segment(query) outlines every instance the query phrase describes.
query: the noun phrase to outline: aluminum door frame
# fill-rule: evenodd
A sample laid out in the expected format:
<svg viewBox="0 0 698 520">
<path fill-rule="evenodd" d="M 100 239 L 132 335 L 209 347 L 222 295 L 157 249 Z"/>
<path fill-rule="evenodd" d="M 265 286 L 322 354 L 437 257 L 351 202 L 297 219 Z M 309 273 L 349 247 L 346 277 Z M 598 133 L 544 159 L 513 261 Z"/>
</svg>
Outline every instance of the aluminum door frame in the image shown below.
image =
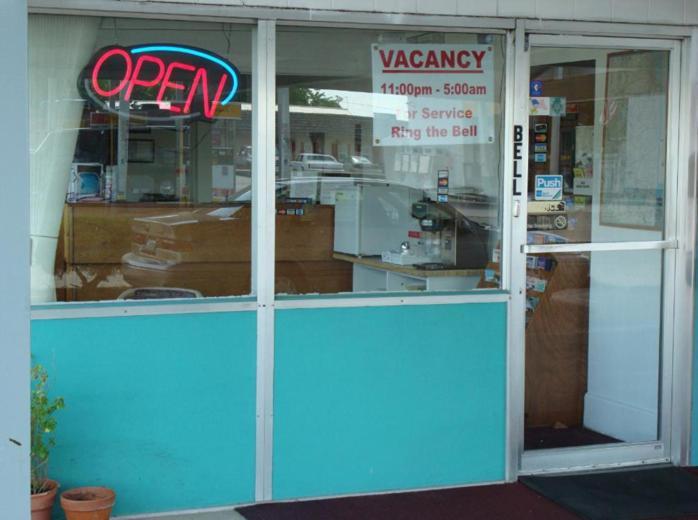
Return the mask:
<svg viewBox="0 0 698 520">
<path fill-rule="evenodd" d="M 687 449 L 672 449 L 672 442 L 683 439 L 682 446 L 687 446 L 689 420 L 680 421 L 681 435 L 672 430 L 672 423 L 677 421 L 677 415 L 690 414 L 690 406 L 683 401 L 682 410 L 677 413 L 672 404 L 674 396 L 687 389 L 677 389 L 674 381 L 690 382 L 690 377 L 674 377 L 674 359 L 685 359 L 687 350 L 692 349 L 692 333 L 674 334 L 677 323 L 675 311 L 677 300 L 684 302 L 690 297 L 692 302 L 692 275 L 677 282 L 677 258 L 692 257 L 693 245 L 690 233 L 694 226 L 678 226 L 679 216 L 691 215 L 686 209 L 694 206 L 693 198 L 687 188 L 683 179 L 679 182 L 679 159 L 686 156 L 685 146 L 680 147 L 679 128 L 688 131 L 687 122 L 680 117 L 681 79 L 685 72 L 682 62 L 682 42 L 677 40 L 633 38 L 622 36 L 605 36 L 534 34 L 526 32 L 525 21 L 520 21 L 515 31 L 514 98 L 514 128 L 520 128 L 523 142 L 516 144 L 513 139 L 511 215 L 512 231 L 510 282 L 511 290 L 509 332 L 509 401 L 508 476 L 511 480 L 520 474 L 550 473 L 668 462 L 685 463 Z M 665 240 L 655 242 L 574 244 L 527 246 L 526 213 L 528 168 L 528 108 L 530 65 L 530 48 L 534 47 L 653 49 L 670 51 L 669 98 L 667 137 Z M 662 343 L 660 369 L 660 433 L 658 441 L 619 444 L 615 445 L 524 451 L 524 442 L 526 254 L 537 252 L 647 250 L 664 249 L 662 300 Z M 681 336 L 681 344 L 677 344 L 677 336 Z"/>
</svg>

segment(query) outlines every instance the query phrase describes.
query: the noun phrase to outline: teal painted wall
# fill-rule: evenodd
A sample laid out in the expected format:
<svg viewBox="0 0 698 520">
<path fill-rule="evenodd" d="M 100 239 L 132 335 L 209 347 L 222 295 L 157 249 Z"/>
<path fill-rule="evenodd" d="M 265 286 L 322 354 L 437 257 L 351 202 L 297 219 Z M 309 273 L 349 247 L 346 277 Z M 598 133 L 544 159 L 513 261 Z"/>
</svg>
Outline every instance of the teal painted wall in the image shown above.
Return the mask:
<svg viewBox="0 0 698 520">
<path fill-rule="evenodd" d="M 506 305 L 502 303 L 423 306 L 279 310 L 276 314 L 274 421 L 273 498 L 278 499 L 453 485 L 500 480 L 505 478 L 506 362 Z"/>
<path fill-rule="evenodd" d="M 106 485 L 117 490 L 116 515 L 194 508 L 248 502 L 254 499 L 255 463 L 256 319 L 255 312 L 224 313 L 55 320 L 35 320 L 32 324 L 32 348 L 35 361 L 42 363 L 49 370 L 51 394 L 65 397 L 66 407 L 58 417 L 57 445 L 52 454 L 50 475 L 61 482 L 62 489 L 83 485 Z"/>
<path fill-rule="evenodd" d="M 500 480 L 504 478 L 506 355 L 506 307 L 505 303 L 420 306 L 277 310 L 276 337 L 273 493 L 274 499 L 416 488 Z M 66 409 L 61 411 L 50 473 L 66 488 L 82 485 L 107 485 L 118 492 L 115 516 L 226 505 L 254 501 L 255 437 L 256 318 L 254 312 L 221 313 L 32 321 L 32 354 L 50 373 L 51 394 L 65 397 Z"/>
</svg>

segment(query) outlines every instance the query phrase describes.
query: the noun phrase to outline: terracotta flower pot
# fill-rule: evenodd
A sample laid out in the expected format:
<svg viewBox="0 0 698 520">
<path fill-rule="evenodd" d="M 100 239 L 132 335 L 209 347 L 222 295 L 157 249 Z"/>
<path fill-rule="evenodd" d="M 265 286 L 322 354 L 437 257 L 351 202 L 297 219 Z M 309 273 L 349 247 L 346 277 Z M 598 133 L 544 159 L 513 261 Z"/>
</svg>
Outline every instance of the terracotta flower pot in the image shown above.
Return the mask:
<svg viewBox="0 0 698 520">
<path fill-rule="evenodd" d="M 115 493 L 110 489 L 103 487 L 82 487 L 68 490 L 61 494 L 60 499 L 61 505 L 66 514 L 67 520 L 109 520 L 112 508 L 115 502 Z"/>
<path fill-rule="evenodd" d="M 31 495 L 31 520 L 50 520 L 52 507 L 54 503 L 56 494 L 59 486 L 58 482 L 51 480 L 47 480 L 48 491 Z"/>
</svg>

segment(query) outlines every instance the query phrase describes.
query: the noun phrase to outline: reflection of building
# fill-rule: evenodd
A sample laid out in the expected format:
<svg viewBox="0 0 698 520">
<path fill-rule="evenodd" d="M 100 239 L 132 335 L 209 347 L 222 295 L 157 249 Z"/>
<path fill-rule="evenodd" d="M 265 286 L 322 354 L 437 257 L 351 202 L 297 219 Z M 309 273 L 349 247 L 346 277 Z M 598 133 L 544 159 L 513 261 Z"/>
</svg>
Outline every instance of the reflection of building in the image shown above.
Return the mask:
<svg viewBox="0 0 698 520">
<path fill-rule="evenodd" d="M 290 145 L 292 157 L 299 153 L 308 152 L 329 154 L 341 161 L 347 160 L 349 156 L 367 154 L 371 149 L 371 118 L 354 115 L 343 109 L 324 107 L 314 107 L 290 106 Z"/>
<path fill-rule="evenodd" d="M 343 162 L 353 155 L 361 155 L 371 150 L 371 142 L 372 120 L 368 117 L 353 115 L 347 111 L 340 108 L 304 106 L 293 106 L 289 106 L 290 127 L 290 138 L 289 147 L 291 155 L 290 160 L 294 159 L 297 154 L 307 152 L 329 154 Z M 243 103 L 242 110 L 242 117 L 237 126 L 237 136 L 235 149 L 240 149 L 248 141 L 251 134 L 251 106 Z"/>
</svg>

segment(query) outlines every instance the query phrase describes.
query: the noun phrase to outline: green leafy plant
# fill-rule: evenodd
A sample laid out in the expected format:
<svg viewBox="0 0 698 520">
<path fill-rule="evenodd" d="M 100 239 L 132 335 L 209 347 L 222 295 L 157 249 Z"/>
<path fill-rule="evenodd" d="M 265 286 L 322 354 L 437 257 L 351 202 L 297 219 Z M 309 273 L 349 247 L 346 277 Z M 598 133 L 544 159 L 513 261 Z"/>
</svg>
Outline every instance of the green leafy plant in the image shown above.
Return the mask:
<svg viewBox="0 0 698 520">
<path fill-rule="evenodd" d="M 50 450 L 55 446 L 54 432 L 57 424 L 54 414 L 64 407 L 64 401 L 62 397 L 50 399 L 47 392 L 48 375 L 45 369 L 37 364 L 32 367 L 31 412 L 31 494 L 40 493 L 48 490 L 48 462 Z"/>
<path fill-rule="evenodd" d="M 338 96 L 328 96 L 323 90 L 300 87 L 291 87 L 289 94 L 290 104 L 293 105 L 307 106 L 324 107 L 341 108 L 340 102 L 342 101 L 342 98 Z"/>
</svg>

